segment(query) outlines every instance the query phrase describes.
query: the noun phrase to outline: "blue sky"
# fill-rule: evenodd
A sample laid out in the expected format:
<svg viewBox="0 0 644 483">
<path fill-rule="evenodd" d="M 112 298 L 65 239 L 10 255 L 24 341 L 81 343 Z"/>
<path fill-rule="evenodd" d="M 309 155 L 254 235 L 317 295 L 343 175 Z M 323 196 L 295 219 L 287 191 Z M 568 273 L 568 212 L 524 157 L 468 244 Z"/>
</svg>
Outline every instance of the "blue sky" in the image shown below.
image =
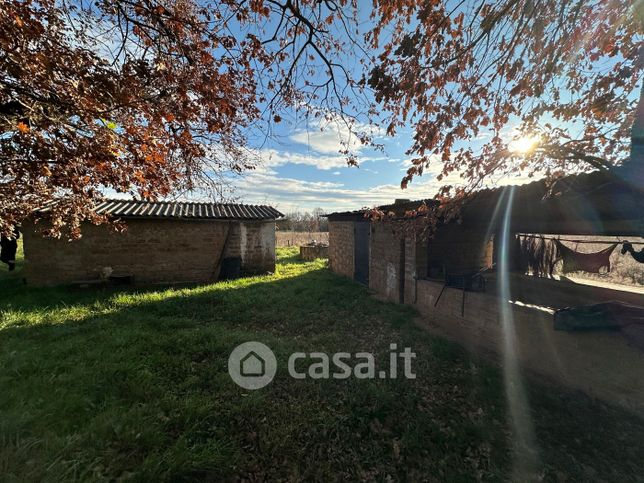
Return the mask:
<svg viewBox="0 0 644 483">
<path fill-rule="evenodd" d="M 409 166 L 409 158 L 404 154 L 411 144 L 413 133 L 411 127 L 399 130 L 395 137 L 384 136 L 384 130 L 376 125 L 375 141 L 385 146 L 383 152 L 352 142 L 353 151 L 358 155 L 359 167 L 348 167 L 346 157 L 340 153 L 343 141 L 348 139 L 348 130 L 342 123 L 316 119 L 307 120 L 293 113 L 282 113 L 282 122 L 274 126 L 274 136 L 267 140 L 261 138 L 261 143 L 250 141 L 250 147 L 257 155 L 259 162 L 256 169 L 232 179 L 233 195 L 239 202 L 269 204 L 285 212 L 297 210 L 308 211 L 318 207 L 326 211 L 346 210 L 389 203 L 396 198 L 418 199 L 432 197 L 443 184 L 457 185 L 461 182 L 457 174 L 438 182 L 435 177 L 441 170 L 441 165 L 438 161 L 425 170 L 424 176 L 415 178 L 406 190 L 400 190 L 400 182 Z M 359 0 L 359 29 L 364 31 L 370 27 L 369 14 L 373 7 L 369 0 Z M 489 185 L 522 184 L 532 180 L 523 176 L 490 180 Z M 476 151 L 486 139 L 485 134 L 466 142 L 457 142 L 454 148 L 471 147 Z M 342 51 L 342 62 L 345 67 L 356 63 L 349 48 Z M 513 137 L 513 125 L 509 124 L 500 134 L 509 140 Z M 262 27 L 272 32 L 273 25 L 267 24 Z M 343 37 L 343 32 L 336 32 L 339 37 Z"/>
<path fill-rule="evenodd" d="M 307 123 L 295 115 L 289 120 L 285 120 L 276 127 L 276 137 L 257 149 L 261 163 L 256 170 L 235 181 L 236 195 L 243 202 L 270 204 L 285 212 L 296 210 L 309 210 L 319 207 L 326 211 L 347 210 L 393 202 L 395 198 L 419 199 L 433 197 L 443 184 L 457 185 L 462 183 L 457 173 L 439 182 L 435 179 L 442 167 L 439 161 L 426 168 L 422 177 L 416 177 L 406 190 L 401 190 L 400 182 L 409 166 L 409 158 L 405 153 L 411 144 L 413 135 L 411 122 L 407 129 L 401 129 L 395 137 L 386 137 L 382 128 L 377 132 L 375 141 L 384 145 L 384 152 L 353 144 L 358 155 L 359 167 L 348 167 L 344 156 L 339 152 L 342 148 L 341 141 L 349 135 L 341 123 L 313 120 Z M 535 179 L 522 175 L 487 179 L 487 187 L 524 184 Z M 360 31 L 370 27 L 369 13 L 373 7 L 369 0 L 358 0 Z M 471 148 L 476 152 L 492 133 L 480 133 L 476 139 L 455 143 L 454 149 Z M 515 129 L 519 123 L 518 117 L 502 129 L 500 135 L 509 142 L 517 136 Z M 569 122 L 560 125 L 576 137 L 583 133 L 583 122 Z M 350 48 L 342 51 L 344 65 L 356 65 Z M 611 68 L 620 58 L 607 58 L 601 63 L 604 69 Z M 472 9 L 471 3 L 446 1 L 465 9 Z M 560 94 L 564 97 L 570 94 L 562 80 Z M 634 101 L 639 92 L 636 88 L 631 94 Z M 558 123 L 546 116 L 541 121 Z"/>
<path fill-rule="evenodd" d="M 399 185 L 404 172 L 404 148 L 399 138 L 377 139 L 385 144 L 385 152 L 353 144 L 359 158 L 360 167 L 348 167 L 346 157 L 338 152 L 342 149 L 341 141 L 348 138 L 348 132 L 339 123 L 316 120 L 312 123 L 300 125 L 285 122 L 280 128 L 279 140 L 272 140 L 259 151 L 260 166 L 236 181 L 237 191 L 236 195 L 246 202 L 269 203 L 284 211 L 299 210 L 310 210 L 318 206 L 326 210 L 352 209 L 387 202 L 396 197 L 403 197 Z"/>
<path fill-rule="evenodd" d="M 348 167 L 346 157 L 339 152 L 343 147 L 341 142 L 348 139 L 348 132 L 341 122 L 321 121 L 317 119 L 305 120 L 293 113 L 286 113 L 281 123 L 274 126 L 276 135 L 256 149 L 260 163 L 257 168 L 234 180 L 235 196 L 240 202 L 270 204 L 285 212 L 297 210 L 306 211 L 319 207 L 326 211 L 347 210 L 393 202 L 395 198 L 419 199 L 432 197 L 443 184 L 458 184 L 461 180 L 455 175 L 440 183 L 434 178 L 441 170 L 440 162 L 426 170 L 423 177 L 415 179 L 405 190 L 401 190 L 400 183 L 409 165 L 409 157 L 404 154 L 411 144 L 413 133 L 411 128 L 399 130 L 395 137 L 385 136 L 383 128 L 376 125 L 375 141 L 384 145 L 384 152 L 352 142 L 353 151 L 358 153 L 359 167 Z M 367 0 L 359 0 L 360 30 L 370 27 L 369 14 L 373 5 Z M 531 180 L 518 177 L 498 180 L 490 184 L 521 184 Z M 466 144 L 475 149 L 481 146 L 484 135 Z M 352 59 L 349 47 L 343 56 Z M 463 143 L 456 143 L 455 148 L 466 147 Z M 512 125 L 507 130 L 508 138 L 512 133 Z M 358 62 L 353 59 L 347 66 Z M 343 32 L 335 32 L 342 38 Z"/>
<path fill-rule="evenodd" d="M 283 121 L 280 126 L 278 136 L 258 150 L 260 166 L 235 180 L 236 195 L 242 202 L 270 204 L 285 212 L 297 210 L 302 211 L 320 207 L 326 211 L 347 210 L 393 202 L 394 198 L 405 198 L 416 199 L 432 197 L 445 180 L 440 183 L 434 178 L 442 166 L 438 162 L 421 177 L 415 179 L 406 190 L 400 190 L 400 182 L 408 166 L 408 157 L 404 154 L 412 139 L 412 130 L 404 130 L 392 138 L 376 132 L 377 142 L 384 144 L 384 152 L 357 143 L 352 146 L 358 154 L 359 167 L 348 167 L 345 156 L 339 153 L 342 147 L 341 140 L 347 138 L 348 133 L 339 123 L 315 120 L 307 124 Z M 520 184 L 527 182 L 528 178 L 516 177 L 496 180 L 496 184 Z M 452 184 L 459 183 L 459 178 L 455 175 L 446 180 Z M 480 145 L 481 139 L 471 141 L 470 145 Z"/>
</svg>

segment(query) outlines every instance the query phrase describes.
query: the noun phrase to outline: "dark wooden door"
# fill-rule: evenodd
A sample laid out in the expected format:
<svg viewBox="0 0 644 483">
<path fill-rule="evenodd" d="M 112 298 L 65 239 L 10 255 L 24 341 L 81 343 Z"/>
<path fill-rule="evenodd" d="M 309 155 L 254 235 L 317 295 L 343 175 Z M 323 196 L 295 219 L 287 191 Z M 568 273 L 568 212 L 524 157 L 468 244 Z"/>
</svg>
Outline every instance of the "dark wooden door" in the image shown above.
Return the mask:
<svg viewBox="0 0 644 483">
<path fill-rule="evenodd" d="M 361 283 L 368 285 L 369 281 L 369 276 L 370 224 L 367 220 L 363 222 L 354 222 L 354 278 Z"/>
</svg>

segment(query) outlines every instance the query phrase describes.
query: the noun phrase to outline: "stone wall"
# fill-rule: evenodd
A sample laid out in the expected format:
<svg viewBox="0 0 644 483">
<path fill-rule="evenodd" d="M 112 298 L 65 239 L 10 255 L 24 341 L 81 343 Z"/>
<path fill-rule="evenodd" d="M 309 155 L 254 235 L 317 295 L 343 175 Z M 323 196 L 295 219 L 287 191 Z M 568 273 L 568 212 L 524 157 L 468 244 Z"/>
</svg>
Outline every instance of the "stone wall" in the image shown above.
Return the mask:
<svg viewBox="0 0 644 483">
<path fill-rule="evenodd" d="M 82 239 L 73 241 L 44 238 L 38 233 L 43 228 L 26 222 L 23 226 L 25 261 L 25 277 L 28 283 L 36 285 L 54 285 L 77 281 L 98 279 L 103 267 L 111 267 L 114 275 L 133 275 L 135 283 L 180 282 L 202 282 L 216 280 L 218 275 L 218 266 L 221 257 L 242 257 L 242 273 L 257 273 L 275 270 L 275 249 L 274 222 L 230 222 L 214 220 L 173 220 L 129 219 L 126 232 L 119 233 L 107 226 L 96 226 L 86 223 L 82 228 Z"/>
<path fill-rule="evenodd" d="M 335 272 L 353 279 L 355 270 L 354 261 L 354 221 L 329 221 L 329 267 Z"/>
</svg>

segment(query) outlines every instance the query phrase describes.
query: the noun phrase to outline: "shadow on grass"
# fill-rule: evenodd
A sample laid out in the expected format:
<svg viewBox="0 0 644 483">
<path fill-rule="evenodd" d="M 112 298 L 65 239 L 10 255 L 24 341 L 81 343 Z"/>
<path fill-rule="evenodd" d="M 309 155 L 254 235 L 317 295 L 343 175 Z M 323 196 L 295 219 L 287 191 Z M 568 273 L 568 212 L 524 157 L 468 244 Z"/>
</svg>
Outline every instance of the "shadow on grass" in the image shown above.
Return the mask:
<svg viewBox="0 0 644 483">
<path fill-rule="evenodd" d="M 289 248 L 287 249 L 282 249 L 287 253 L 280 257 L 280 263 L 298 264 L 302 264 L 307 263 L 300 258 L 299 252 L 297 249 Z"/>
<path fill-rule="evenodd" d="M 206 293 L 218 290 L 219 283 L 225 290 L 237 284 L 235 281 L 227 282 L 209 282 L 201 284 L 193 283 L 171 284 L 146 284 L 127 286 L 111 286 L 80 288 L 67 285 L 61 285 L 49 287 L 36 287 L 26 284 L 23 273 L 24 261 L 19 258 L 15 272 L 9 272 L 4 264 L 0 264 L 0 310 L 10 309 L 27 311 L 36 310 L 50 310 L 68 306 L 87 307 L 108 302 L 115 297 L 141 296 L 141 294 L 164 293 L 164 298 L 184 297 L 195 289 L 200 293 Z M 311 263 L 301 259 L 296 248 L 279 248 L 278 267 L 310 267 Z M 269 276 L 251 277 L 251 284 L 275 282 L 273 278 Z M 305 270 L 310 272 L 311 268 L 295 268 L 294 272 Z M 327 266 L 325 261 L 324 265 L 318 265 L 317 270 Z"/>
<path fill-rule="evenodd" d="M 114 479 L 130 477 L 165 480 L 246 478 L 251 479 L 421 479 L 437 475 L 450 480 L 503 479 L 510 468 L 504 395 L 498 370 L 472 358 L 456 345 L 430 336 L 411 323 L 416 314 L 408 307 L 374 301 L 365 287 L 321 268 L 321 263 L 306 264 L 289 256 L 280 258 L 279 274 L 176 290 L 114 291 L 77 294 L 58 289 L 17 289 L 14 300 L 4 306 L 0 345 L 1 440 L 0 473 L 28 479 Z M 559 477 L 562 467 L 571 479 L 629 479 L 644 473 L 644 459 L 640 445 L 644 425 L 627 415 L 558 389 L 534 386 L 529 393 L 542 454 L 542 471 L 545 478 Z M 414 368 L 416 379 L 362 380 L 294 380 L 283 370 L 292 351 L 373 352 L 378 360 L 388 361 L 390 342 L 417 352 Z M 276 379 L 263 390 L 249 393 L 234 385 L 227 374 L 227 358 L 233 347 L 250 339 L 264 342 L 275 351 L 279 367 Z M 587 431 L 588 421 L 593 421 L 594 431 Z"/>
<path fill-rule="evenodd" d="M 282 460 L 291 456 L 297 471 L 311 471 L 320 449 L 328 442 L 322 428 L 345 434 L 344 423 L 361 426 L 365 407 L 392 404 L 387 390 L 356 386 L 337 385 L 305 381 L 299 384 L 282 373 L 265 392 L 247 395 L 230 381 L 226 369 L 228 353 L 241 342 L 260 339 L 274 349 L 283 369 L 289 353 L 296 350 L 382 350 L 383 342 L 376 337 L 358 335 L 386 323 L 400 325 L 412 319 L 412 311 L 369 301 L 366 289 L 318 268 L 286 278 L 259 277 L 187 289 L 137 293 L 96 293 L 79 298 L 73 294 L 45 312 L 28 297 L 4 312 L 4 328 L 0 333 L 2 375 L 0 381 L 3 446 L 0 470 L 5 475 L 27 475 L 34 479 L 79 475 L 81 479 L 97 475 L 115 479 L 132 470 L 148 478 L 224 477 L 255 470 L 281 477 L 286 469 L 273 460 L 276 451 Z M 351 462 L 353 475 L 360 459 L 353 449 L 339 445 L 338 461 L 320 470 L 327 475 Z M 246 461 L 239 461 L 249 445 L 255 445 L 261 432 L 263 446 Z M 360 407 L 336 419 L 348 398 Z M 45 293 L 62 295 L 45 289 L 33 291 L 36 298 Z M 372 445 L 389 454 L 390 446 Z M 373 400 L 379 392 L 383 393 L 382 403 Z M 312 445 L 316 450 L 310 454 L 303 449 Z"/>
</svg>

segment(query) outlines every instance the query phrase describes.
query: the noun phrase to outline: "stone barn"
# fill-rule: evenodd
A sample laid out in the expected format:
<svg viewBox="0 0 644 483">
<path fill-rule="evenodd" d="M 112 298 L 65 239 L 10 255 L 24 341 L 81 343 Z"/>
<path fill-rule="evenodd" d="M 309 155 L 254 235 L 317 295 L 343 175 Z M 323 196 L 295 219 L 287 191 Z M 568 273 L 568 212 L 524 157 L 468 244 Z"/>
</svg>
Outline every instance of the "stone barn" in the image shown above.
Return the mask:
<svg viewBox="0 0 644 483">
<path fill-rule="evenodd" d="M 151 202 L 124 200 L 107 200 L 98 205 L 96 212 L 124 222 L 127 230 L 119 232 L 106 225 L 82 224 L 82 238 L 72 241 L 42 237 L 42 226 L 28 221 L 22 225 L 25 261 L 25 278 L 27 283 L 35 285 L 50 285 L 98 281 L 109 276 L 114 280 L 124 280 L 136 283 L 177 283 L 206 282 L 248 274 L 272 272 L 275 268 L 275 220 L 284 215 L 270 206 L 184 202 Z"/>
</svg>

